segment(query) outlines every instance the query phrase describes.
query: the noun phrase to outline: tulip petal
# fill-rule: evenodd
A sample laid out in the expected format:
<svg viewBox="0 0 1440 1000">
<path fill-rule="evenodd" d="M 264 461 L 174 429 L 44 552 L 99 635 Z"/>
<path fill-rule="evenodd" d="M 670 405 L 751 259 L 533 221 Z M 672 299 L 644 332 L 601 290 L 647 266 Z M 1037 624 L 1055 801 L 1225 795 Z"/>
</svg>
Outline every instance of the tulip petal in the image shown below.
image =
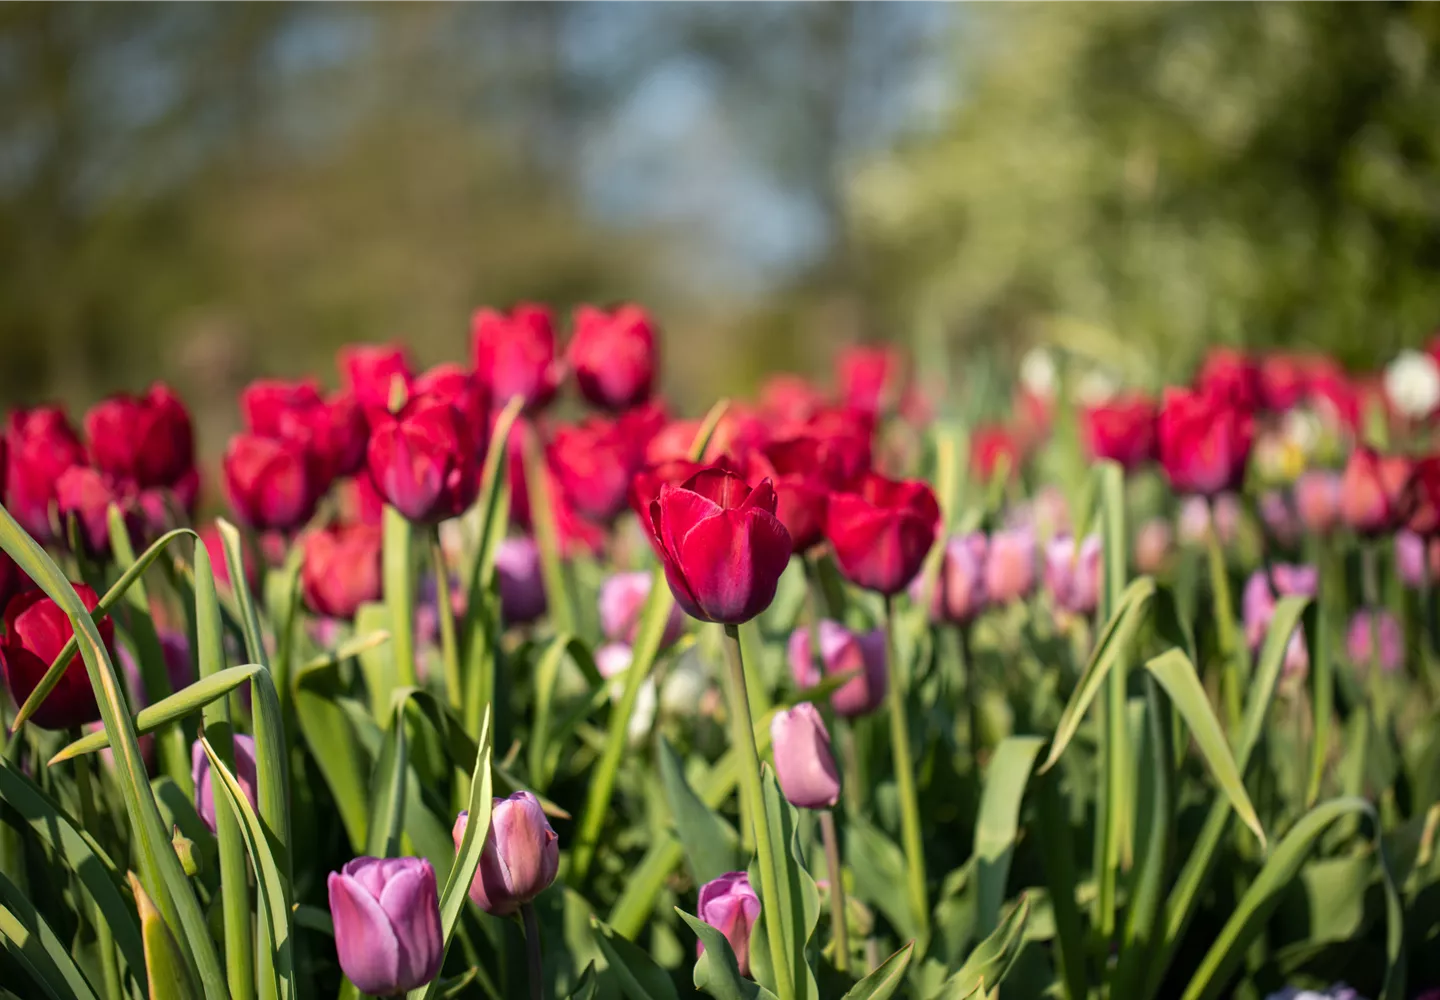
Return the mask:
<svg viewBox="0 0 1440 1000">
<path fill-rule="evenodd" d="M 711 501 L 723 509 L 735 509 L 741 506 L 751 491 L 748 485 L 743 478 L 724 468 L 717 466 L 703 469 L 692 476 L 683 484 L 683 490 L 697 494 Z"/>
<path fill-rule="evenodd" d="M 737 509 L 746 510 L 754 508 L 762 510 L 773 515 L 776 510 L 777 499 L 773 481 L 769 478 L 765 478 L 749 493 Z"/>
<path fill-rule="evenodd" d="M 380 906 L 391 919 L 391 925 L 395 930 L 399 952 L 397 968 L 399 984 L 404 988 L 411 988 L 433 978 L 438 957 L 434 944 L 441 940 L 435 876 L 429 866 L 418 863 L 392 876 L 384 888 L 379 900 Z"/>
<path fill-rule="evenodd" d="M 379 902 L 362 886 L 346 875 L 331 873 L 328 880 L 330 909 L 335 928 L 336 947 L 341 967 L 349 979 L 364 993 L 383 996 L 395 993 L 399 982 L 400 947 L 389 918 Z"/>
<path fill-rule="evenodd" d="M 759 510 L 729 511 L 698 523 L 683 540 L 679 560 L 691 589 L 709 619 L 733 625 L 750 620 L 772 602 L 779 577 L 788 564 L 791 550 L 790 535 L 773 515 Z"/>
</svg>

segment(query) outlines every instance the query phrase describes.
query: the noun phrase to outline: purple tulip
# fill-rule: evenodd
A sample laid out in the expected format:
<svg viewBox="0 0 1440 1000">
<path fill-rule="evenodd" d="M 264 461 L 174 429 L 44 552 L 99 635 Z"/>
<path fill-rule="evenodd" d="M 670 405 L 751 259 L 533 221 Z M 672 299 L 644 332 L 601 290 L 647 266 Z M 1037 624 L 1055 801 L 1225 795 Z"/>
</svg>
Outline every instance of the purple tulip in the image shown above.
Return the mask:
<svg viewBox="0 0 1440 1000">
<path fill-rule="evenodd" d="M 216 815 L 210 761 L 198 739 L 192 746 L 192 779 L 195 790 L 195 804 L 198 814 L 212 832 L 216 829 L 215 822 Z M 252 808 L 256 808 L 256 771 L 255 742 L 252 736 L 237 733 L 233 738 L 234 750 L 233 773 Z"/>
<path fill-rule="evenodd" d="M 1272 536 L 1282 544 L 1287 546 L 1294 545 L 1300 538 L 1302 526 L 1283 492 L 1276 490 L 1266 491 L 1260 498 L 1258 506 L 1260 518 Z"/>
<path fill-rule="evenodd" d="M 1291 986 L 1278 992 L 1267 995 L 1266 1000 L 1366 1000 L 1357 991 L 1343 983 L 1338 983 L 1329 987 L 1318 990 L 1303 989 Z M 1416 1000 L 1424 1000 L 1431 994 L 1426 994 Z M 1435 994 L 1440 997 L 1440 990 Z"/>
<path fill-rule="evenodd" d="M 528 536 L 504 539 L 497 549 L 495 559 L 501 602 L 501 616 L 506 625 L 528 623 L 540 617 L 546 611 L 546 598 L 538 547 L 533 539 Z"/>
<path fill-rule="evenodd" d="M 867 715 L 882 705 L 886 693 L 888 672 L 884 633 L 878 630 L 864 634 L 856 634 L 837 622 L 823 619 L 817 626 L 824 675 L 834 675 L 857 671 L 856 675 L 832 693 L 830 700 L 834 712 L 846 718 Z M 815 686 L 823 679 L 812 652 L 810 627 L 801 627 L 791 634 L 788 646 L 789 665 L 796 684 L 803 689 Z"/>
<path fill-rule="evenodd" d="M 612 574 L 601 586 L 598 598 L 598 608 L 602 630 L 608 640 L 619 643 L 633 644 L 644 607 L 649 595 L 653 579 L 651 573 L 639 571 Z M 678 605 L 672 604 L 661 641 L 661 649 L 666 648 L 678 640 L 684 632 L 686 615 Z"/>
<path fill-rule="evenodd" d="M 1257 570 L 1248 580 L 1242 596 L 1242 612 L 1247 641 L 1252 650 L 1258 650 L 1264 641 L 1274 614 L 1277 597 L 1298 596 L 1314 597 L 1318 588 L 1318 571 L 1315 567 L 1284 564 L 1277 564 L 1272 567 L 1272 579 L 1267 582 L 1264 570 Z M 1287 641 L 1283 670 L 1285 677 L 1302 677 L 1307 673 L 1309 664 L 1308 650 L 1302 629 L 1297 626 Z"/>
<path fill-rule="evenodd" d="M 932 620 L 964 625 L 974 620 L 989 604 L 985 575 L 989 543 L 984 533 L 973 532 L 965 535 L 951 536 L 945 543 L 940 569 L 934 584 L 930 612 Z M 909 591 L 913 600 L 921 600 L 923 576 L 917 576 Z"/>
<path fill-rule="evenodd" d="M 750 884 L 747 872 L 731 872 L 703 885 L 699 891 L 698 918 L 721 932 L 729 943 L 736 957 L 741 975 L 750 976 L 749 949 L 750 934 L 761 912 L 760 900 Z M 698 945 L 697 952 L 704 951 L 703 943 Z"/>
<path fill-rule="evenodd" d="M 985 570 L 985 585 L 990 601 L 1001 604 L 1025 599 L 1034 588 L 1036 575 L 1036 539 L 1033 530 L 1021 528 L 998 531 L 991 535 Z"/>
<path fill-rule="evenodd" d="M 1348 630 L 1346 647 L 1349 658 L 1357 667 L 1368 668 L 1373 660 L 1385 674 L 1395 673 L 1402 665 L 1404 657 L 1404 640 L 1400 624 L 1393 614 L 1385 610 L 1363 609 L 1355 613 Z"/>
<path fill-rule="evenodd" d="M 328 894 L 338 956 L 342 971 L 362 993 L 383 997 L 401 994 L 431 981 L 438 974 L 444 953 L 435 873 L 429 861 L 411 857 L 381 859 L 361 856 L 328 877 Z"/>
<path fill-rule="evenodd" d="M 483 910 L 497 916 L 513 914 L 530 902 L 553 882 L 558 872 L 559 857 L 558 838 L 545 816 L 538 799 L 530 792 L 520 790 L 507 798 L 494 798 L 491 825 L 486 837 L 478 869 L 469 891 L 470 899 Z M 468 824 L 468 812 L 461 812 L 457 818 L 452 833 L 458 848 Z"/>
<path fill-rule="evenodd" d="M 1064 535 L 1051 541 L 1047 547 L 1045 573 L 1046 587 L 1058 608 L 1081 615 L 1088 615 L 1094 612 L 1098 603 L 1101 574 L 1101 542 L 1097 535 L 1089 535 L 1081 543 L 1077 554 L 1074 538 Z"/>
<path fill-rule="evenodd" d="M 831 748 L 830 736 L 817 709 L 810 702 L 802 702 L 792 708 L 778 712 L 772 719 L 771 730 L 776 772 L 781 789 L 787 800 L 798 807 L 810 809 L 830 809 L 838 801 L 841 785 Z"/>
</svg>

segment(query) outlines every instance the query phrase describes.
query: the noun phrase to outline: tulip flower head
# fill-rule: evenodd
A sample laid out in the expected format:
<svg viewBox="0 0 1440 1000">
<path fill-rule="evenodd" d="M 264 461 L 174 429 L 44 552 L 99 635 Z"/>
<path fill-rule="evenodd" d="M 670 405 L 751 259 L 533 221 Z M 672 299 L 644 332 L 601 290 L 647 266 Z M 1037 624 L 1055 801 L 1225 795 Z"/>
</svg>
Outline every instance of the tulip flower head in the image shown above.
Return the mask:
<svg viewBox="0 0 1440 1000">
<path fill-rule="evenodd" d="M 1045 577 L 1046 587 L 1058 608 L 1080 615 L 1091 615 L 1097 607 L 1101 580 L 1101 543 L 1098 535 L 1089 535 L 1081 543 L 1077 554 L 1075 540 L 1068 536 L 1058 537 L 1048 544 L 1046 554 Z"/>
<path fill-rule="evenodd" d="M 485 912 L 498 916 L 513 914 L 530 902 L 553 882 L 558 872 L 559 858 L 558 838 L 545 816 L 538 799 L 529 791 L 519 791 L 507 798 L 494 798 L 491 825 L 486 837 L 478 869 L 469 891 L 470 899 Z M 468 812 L 460 812 L 452 831 L 454 841 L 458 849 L 468 825 Z"/>
<path fill-rule="evenodd" d="M 745 872 L 731 872 L 707 883 L 700 888 L 697 914 L 700 920 L 720 931 L 734 952 L 741 975 L 750 976 L 749 946 L 751 934 L 761 910 L 761 903 Z M 703 942 L 697 946 L 697 953 L 703 953 Z"/>
<path fill-rule="evenodd" d="M 1440 456 L 1429 456 L 1416 461 L 1412 464 L 1408 496 L 1405 503 L 1407 528 L 1419 535 L 1428 538 L 1440 536 Z"/>
<path fill-rule="evenodd" d="M 1138 570 L 1144 574 L 1155 575 L 1163 571 L 1173 549 L 1174 533 L 1169 522 L 1165 518 L 1156 517 L 1148 520 L 1142 524 L 1137 532 L 1135 544 L 1135 559 Z"/>
<path fill-rule="evenodd" d="M 216 810 L 210 761 L 201 743 L 198 739 L 192 746 L 192 781 L 194 789 L 196 811 L 211 831 L 215 830 Z M 257 777 L 255 740 L 251 735 L 235 734 L 233 738 L 234 752 L 232 772 L 253 809 L 257 802 L 256 793 Z"/>
<path fill-rule="evenodd" d="M 639 622 L 650 593 L 653 577 L 649 572 L 637 571 L 613 574 L 602 583 L 598 597 L 598 609 L 602 632 L 612 642 L 634 644 Z M 661 648 L 667 648 L 679 639 L 685 628 L 685 615 L 678 605 L 671 605 L 661 642 Z"/>
<path fill-rule="evenodd" d="M 1293 488 L 1293 503 L 1297 517 L 1306 531 L 1320 535 L 1327 535 L 1340 524 L 1341 476 L 1332 470 L 1317 469 L 1304 472 L 1297 479 Z"/>
<path fill-rule="evenodd" d="M 264 438 L 248 434 L 237 434 L 232 437 L 223 460 L 223 478 L 227 497 L 237 517 L 250 527 L 262 530 L 292 530 L 304 524 L 314 512 L 318 497 L 307 455 L 302 445 L 292 441 Z"/>
<path fill-rule="evenodd" d="M 380 414 L 373 419 L 366 464 L 373 484 L 382 497 L 412 522 L 435 523 L 460 515 L 473 504 L 479 492 L 480 450 L 476 445 L 475 430 L 467 424 L 462 413 L 447 401 L 431 396 L 413 396 L 397 414 Z"/>
<path fill-rule="evenodd" d="M 382 529 L 366 523 L 331 527 L 307 534 L 304 539 L 301 578 L 302 593 L 308 607 L 316 614 L 338 619 L 352 619 L 362 604 L 378 600 L 381 595 Z"/>
<path fill-rule="evenodd" d="M 15 705 L 19 706 L 29 697 L 73 633 L 70 619 L 63 609 L 40 590 L 29 590 L 12 597 L 4 611 L 5 633 L 0 643 L 0 664 Z M 76 652 L 63 672 L 58 683 L 30 718 L 34 724 L 45 729 L 63 729 L 81 726 L 99 720 L 100 712 L 81 654 Z M 87 610 L 94 611 L 100 600 L 94 590 L 82 583 L 71 583 Z M 96 624 L 107 650 L 114 651 L 114 623 L 107 615 Z"/>
<path fill-rule="evenodd" d="M 114 395 L 97 404 L 86 414 L 84 421 L 92 465 L 104 473 L 142 488 L 174 485 L 194 464 L 194 446 L 192 426 L 188 412 L 176 395 L 162 383 L 157 383 L 142 397 L 125 394 Z"/>
<path fill-rule="evenodd" d="M 545 613 L 547 602 L 538 547 L 532 537 L 522 536 L 503 539 L 496 551 L 495 565 L 501 602 L 501 618 L 506 625 L 531 623 Z"/>
<path fill-rule="evenodd" d="M 122 488 L 109 476 L 90 466 L 76 465 L 65 471 L 56 481 L 56 506 L 63 523 L 73 517 L 79 529 L 79 536 L 86 553 L 97 556 L 107 554 L 110 548 L 109 508 L 112 504 L 118 507 L 132 528 L 138 523 L 134 494 Z"/>
<path fill-rule="evenodd" d="M 841 785 L 831 748 L 830 736 L 817 709 L 810 702 L 802 702 L 792 708 L 780 711 L 772 719 L 771 732 L 777 778 L 782 792 L 788 801 L 797 807 L 811 809 L 830 809 L 838 801 Z"/>
<path fill-rule="evenodd" d="M 618 412 L 640 404 L 650 397 L 658 366 L 655 324 L 642 307 L 626 303 L 609 312 L 587 305 L 578 306 L 573 315 L 573 335 L 568 348 L 568 358 L 581 393 L 591 404 L 602 409 Z"/>
<path fill-rule="evenodd" d="M 364 994 L 382 997 L 401 995 L 432 980 L 438 974 L 444 954 L 436 878 L 430 861 L 412 857 L 388 858 L 360 857 L 328 876 L 329 901 L 339 962 L 346 977 Z"/>
<path fill-rule="evenodd" d="M 940 519 L 939 507 L 931 488 L 925 482 L 891 480 L 872 472 L 863 477 L 854 492 L 832 493 L 827 508 L 826 531 L 843 574 L 857 585 L 889 596 L 901 592 L 914 579 L 935 539 Z"/>
<path fill-rule="evenodd" d="M 985 587 L 990 602 L 1003 604 L 1026 599 L 1035 587 L 1037 548 L 1034 531 L 1028 528 L 1015 528 L 995 532 L 991 535 L 985 569 Z"/>
<path fill-rule="evenodd" d="M 63 410 L 58 407 L 44 406 L 26 410 L 11 412 L 5 435 L 6 439 L 4 484 L 6 506 L 31 536 L 43 542 L 52 540 L 51 506 L 56 502 L 56 481 L 70 467 L 88 463 L 85 450 Z"/>
<path fill-rule="evenodd" d="M 1104 404 L 1088 408 L 1085 413 L 1085 433 L 1090 454 L 1096 458 L 1116 461 L 1128 471 L 1132 471 L 1154 458 L 1156 443 L 1156 407 L 1152 400 L 1136 394 L 1110 400 Z"/>
<path fill-rule="evenodd" d="M 1159 459 L 1172 486 L 1178 492 L 1209 496 L 1239 488 L 1243 480 L 1254 437 L 1254 421 L 1250 410 L 1237 401 L 1236 395 L 1171 388 L 1164 393 L 1157 425 Z"/>
<path fill-rule="evenodd" d="M 1375 663 L 1384 674 L 1393 674 L 1404 665 L 1404 637 L 1399 621 L 1387 610 L 1362 609 L 1353 616 L 1347 632 L 1346 648 L 1348 656 L 1352 663 L 1362 670 Z"/>
<path fill-rule="evenodd" d="M 483 308 L 474 313 L 471 323 L 473 360 L 476 374 L 496 406 L 504 406 L 514 396 L 523 397 L 527 411 L 533 412 L 545 407 L 555 395 L 563 376 L 563 367 L 557 359 L 552 316 L 548 307 L 523 302 L 507 313 Z"/>
<path fill-rule="evenodd" d="M 1261 405 L 1261 384 L 1260 371 L 1254 360 L 1243 352 L 1230 348 L 1221 347 L 1210 350 L 1196 378 L 1195 386 L 1198 391 L 1218 399 L 1226 400 L 1238 407 L 1252 412 Z"/>
<path fill-rule="evenodd" d="M 788 644 L 788 662 L 797 686 L 804 690 L 822 682 L 821 669 L 827 677 L 855 672 L 854 676 L 833 692 L 830 699 L 831 707 L 841 716 L 852 718 L 873 712 L 883 703 L 887 689 L 888 669 L 884 632 L 879 630 L 858 635 L 836 621 L 821 620 L 814 629 L 819 638 L 821 667 L 817 667 L 811 644 L 813 631 L 805 625 L 793 631 Z"/>
<path fill-rule="evenodd" d="M 412 377 L 413 368 L 407 351 L 400 345 L 351 345 L 340 349 L 338 363 L 345 385 L 367 416 L 389 412 L 397 380 L 408 392 Z"/>
<path fill-rule="evenodd" d="M 1400 527 L 1408 515 L 1411 504 L 1412 465 L 1406 457 L 1396 455 L 1382 456 L 1370 448 L 1358 447 L 1350 456 L 1341 483 L 1341 512 L 1346 523 L 1356 532 L 1369 538 L 1388 534 Z"/>
<path fill-rule="evenodd" d="M 930 615 L 932 621 L 966 625 L 976 619 L 990 604 L 986 583 L 986 568 L 989 552 L 989 539 L 984 533 L 976 531 L 963 535 L 953 535 L 944 544 L 939 571 L 935 580 L 931 598 Z M 923 578 L 917 576 L 910 586 L 911 599 L 919 602 L 922 598 Z"/>
</svg>

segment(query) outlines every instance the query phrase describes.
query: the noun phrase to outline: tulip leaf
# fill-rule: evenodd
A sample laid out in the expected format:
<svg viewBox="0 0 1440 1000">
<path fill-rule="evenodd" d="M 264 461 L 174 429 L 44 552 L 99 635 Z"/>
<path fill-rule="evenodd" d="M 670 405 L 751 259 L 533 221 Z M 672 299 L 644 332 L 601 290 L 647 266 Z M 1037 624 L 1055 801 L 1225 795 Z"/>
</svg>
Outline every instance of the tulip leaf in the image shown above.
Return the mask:
<svg viewBox="0 0 1440 1000">
<path fill-rule="evenodd" d="M 391 646 L 395 683 L 402 686 L 414 686 L 417 682 L 414 640 L 414 619 L 416 595 L 416 578 L 415 527 L 399 510 L 386 503 L 382 517 L 382 562 L 384 602 L 389 614 L 389 627 L 392 634 Z"/>
<path fill-rule="evenodd" d="M 574 989 L 569 995 L 567 1000 L 596 1000 L 599 994 L 599 981 L 593 959 L 585 968 Z"/>
<path fill-rule="evenodd" d="M 525 484 L 531 515 L 532 529 L 538 552 L 549 617 L 555 631 L 562 634 L 573 632 L 576 627 L 576 617 L 570 580 L 565 571 L 556 511 L 558 498 L 553 495 L 554 478 L 550 473 L 539 434 L 524 434 L 521 443 Z"/>
<path fill-rule="evenodd" d="M 1003 740 L 996 749 L 987 770 L 976 826 L 973 852 L 977 861 L 976 880 L 976 935 L 989 935 L 998 925 L 1018 832 L 1021 802 L 1036 758 L 1045 741 L 1037 737 L 1012 737 Z"/>
<path fill-rule="evenodd" d="M 619 981 L 622 993 L 629 1000 L 679 1000 L 668 973 L 661 969 L 647 953 L 619 935 L 593 915 L 590 921 L 596 943 L 604 955 L 610 970 Z"/>
<path fill-rule="evenodd" d="M 842 1000 L 888 1000 L 903 986 L 916 943 L 912 940 L 888 958 L 871 973 L 845 994 Z"/>
<path fill-rule="evenodd" d="M 667 803 L 696 884 L 703 884 L 737 869 L 742 863 L 737 833 L 726 821 L 702 801 L 686 781 L 683 764 L 668 741 L 662 735 L 658 742 L 659 769 Z"/>
<path fill-rule="evenodd" d="M 249 586 L 244 561 L 244 554 L 239 531 L 233 524 L 223 518 L 217 518 L 216 525 L 222 543 L 232 592 L 237 605 L 248 658 L 253 662 L 269 666 L 269 655 L 264 643 L 254 598 Z"/>
<path fill-rule="evenodd" d="M 311 662 L 294 674 L 292 702 L 301 734 L 333 797 L 352 850 L 359 855 L 365 848 L 368 826 L 368 772 L 365 766 L 368 756 L 360 744 L 346 713 L 336 700 L 342 692 L 332 663 Z"/>
<path fill-rule="evenodd" d="M 771 954 L 766 922 L 778 918 L 790 968 L 799 1000 L 819 1000 L 819 991 L 805 954 L 807 945 L 819 919 L 819 896 L 815 883 L 804 866 L 797 828 L 798 813 L 785 799 L 769 766 L 764 764 L 761 775 L 765 817 L 774 851 L 780 914 L 773 914 L 763 907 L 752 931 L 749 961 L 758 982 L 775 983 L 774 958 Z M 759 889 L 758 857 L 750 867 L 751 884 Z"/>
<path fill-rule="evenodd" d="M 1319 800 L 1331 738 L 1335 690 L 1334 643 L 1330 623 L 1344 617 L 1337 605 L 1334 582 L 1322 570 L 1318 598 L 1314 611 L 1308 617 L 1306 633 L 1313 712 L 1313 732 L 1311 737 L 1309 771 L 1305 795 L 1305 806 L 1310 809 Z M 1278 605 L 1267 640 L 1273 636 L 1280 611 Z"/>
<path fill-rule="evenodd" d="M 736 957 L 728 941 L 720 931 L 697 918 L 676 908 L 676 912 L 695 933 L 704 947 L 704 951 L 697 960 L 694 970 L 694 985 L 716 1000 L 779 1000 L 771 991 L 741 975 Z M 752 926 L 751 933 L 752 947 L 759 936 Z"/>
<path fill-rule="evenodd" d="M 193 997 L 198 997 L 182 954 L 176 942 L 152 901 L 137 878 L 131 872 L 129 879 L 138 909 L 144 946 L 146 968 L 150 987 L 148 997 L 152 1000 L 188 1000 Z"/>
<path fill-rule="evenodd" d="M 859 815 L 854 815 L 847 821 L 847 835 L 844 842 L 849 869 L 854 873 L 858 895 L 878 908 L 903 937 L 916 938 L 918 928 L 907 894 L 905 857 L 903 851 L 883 832 Z"/>
<path fill-rule="evenodd" d="M 931 1000 L 961 1000 L 981 989 L 987 991 L 1001 984 L 1013 965 L 1025 941 L 1025 932 L 1031 911 L 1030 896 L 1022 894 L 1018 901 L 995 930 L 976 947 L 958 971 L 948 978 Z"/>
<path fill-rule="evenodd" d="M 25 894 L 7 878 L 0 874 L 0 936 L 7 945 L 7 951 L 30 975 L 36 984 L 55 1000 L 97 1000 L 97 995 L 82 971 L 77 967 L 68 950 Z"/>
<path fill-rule="evenodd" d="M 579 665 L 591 687 L 594 701 L 598 701 L 598 692 L 604 687 L 604 680 L 599 674 L 590 652 L 578 638 L 567 634 L 562 634 L 555 637 L 546 647 L 535 667 L 535 698 L 529 750 L 530 776 L 537 786 L 548 787 L 559 759 L 559 745 L 579 721 L 567 718 L 568 726 L 555 727 L 552 721 L 555 694 L 559 684 L 560 672 L 567 654 Z"/>
<path fill-rule="evenodd" d="M 405 819 L 406 789 L 409 761 L 407 725 L 405 716 L 407 701 L 403 694 L 396 692 L 392 714 L 393 720 L 384 735 L 380 752 L 374 762 L 370 784 L 370 808 L 366 852 L 369 856 L 387 858 L 399 857 L 401 850 L 401 834 Z"/>
</svg>

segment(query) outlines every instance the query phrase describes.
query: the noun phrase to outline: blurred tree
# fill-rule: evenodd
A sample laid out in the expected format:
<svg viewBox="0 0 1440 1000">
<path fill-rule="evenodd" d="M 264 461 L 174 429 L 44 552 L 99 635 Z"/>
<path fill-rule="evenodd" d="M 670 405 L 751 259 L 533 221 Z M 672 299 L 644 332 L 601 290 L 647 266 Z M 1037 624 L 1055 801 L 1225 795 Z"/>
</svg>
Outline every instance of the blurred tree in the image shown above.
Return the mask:
<svg viewBox="0 0 1440 1000">
<path fill-rule="evenodd" d="M 1185 374 L 1205 345 L 1219 341 L 1328 349 L 1352 364 L 1373 364 L 1428 333 L 1440 318 L 1440 129 L 1440 7 L 1404 4 L 1080 4 L 968 8 L 958 56 L 961 100 L 943 128 L 858 171 L 850 193 L 862 245 L 874 271 L 873 293 L 929 343 L 970 350 L 984 342 L 1057 342 L 1108 361 L 1142 381 Z"/>
</svg>

